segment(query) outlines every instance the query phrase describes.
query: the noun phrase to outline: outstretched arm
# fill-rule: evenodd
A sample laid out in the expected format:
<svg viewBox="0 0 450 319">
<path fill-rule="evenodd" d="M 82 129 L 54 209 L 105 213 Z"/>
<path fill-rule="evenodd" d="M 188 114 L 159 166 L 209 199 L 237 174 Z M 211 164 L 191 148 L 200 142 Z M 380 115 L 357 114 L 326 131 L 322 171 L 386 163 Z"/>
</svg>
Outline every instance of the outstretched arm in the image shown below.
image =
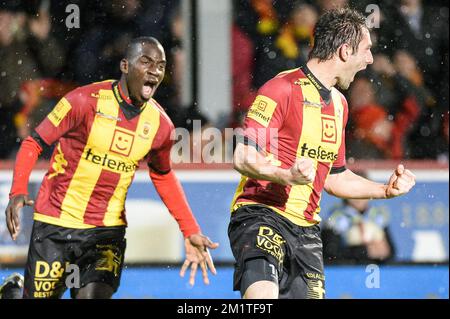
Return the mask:
<svg viewBox="0 0 450 319">
<path fill-rule="evenodd" d="M 27 137 L 22 143 L 17 155 L 13 175 L 13 181 L 9 197 L 10 199 L 5 212 L 6 216 L 7 227 L 12 239 L 16 240 L 20 230 L 20 212 L 22 207 L 27 206 L 32 206 L 35 202 L 28 198 L 28 183 L 31 172 L 38 158 L 42 151 L 42 148 L 36 140 L 31 137 Z"/>
<path fill-rule="evenodd" d="M 43 149 L 53 144 L 62 136 L 82 123 L 86 113 L 83 107 L 86 103 L 86 98 L 88 95 L 81 87 L 70 92 L 64 96 L 47 116 L 36 128 L 31 137 L 27 137 L 22 143 L 16 158 L 13 181 L 10 195 L 10 199 L 6 211 L 7 226 L 13 240 L 17 239 L 20 229 L 20 209 L 26 205 L 30 206 L 34 204 L 33 200 L 28 199 L 28 193 L 27 188 L 30 174 L 37 160 Z"/>
<path fill-rule="evenodd" d="M 329 175 L 326 180 L 325 185 L 325 189 L 328 193 L 337 197 L 351 199 L 383 199 L 396 197 L 408 193 L 415 184 L 415 175 L 410 171 L 404 168 L 404 166 L 400 164 L 392 174 L 387 184 L 376 183 L 360 176 L 347 169 L 341 173 Z"/>
</svg>

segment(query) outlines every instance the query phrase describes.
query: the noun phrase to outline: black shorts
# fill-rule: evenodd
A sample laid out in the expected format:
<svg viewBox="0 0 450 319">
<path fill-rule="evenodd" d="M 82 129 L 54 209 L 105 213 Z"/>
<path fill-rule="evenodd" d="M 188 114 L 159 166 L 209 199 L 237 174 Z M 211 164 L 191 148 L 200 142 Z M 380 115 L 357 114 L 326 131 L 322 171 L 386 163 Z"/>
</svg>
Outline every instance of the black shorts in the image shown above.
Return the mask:
<svg viewBox="0 0 450 319">
<path fill-rule="evenodd" d="M 61 298 L 66 289 L 70 287 L 72 299 L 76 296 L 77 290 L 92 282 L 102 282 L 112 287 L 116 293 L 120 282 L 126 243 L 124 226 L 114 227 L 99 227 L 87 229 L 72 229 L 35 221 L 33 226 L 25 272 L 24 298 Z"/>
<path fill-rule="evenodd" d="M 242 278 L 246 261 L 257 258 L 264 258 L 278 270 L 279 299 L 294 298 L 325 298 L 325 281 L 323 269 L 322 242 L 320 236 L 320 230 L 319 226 L 302 227 L 294 224 L 284 217 L 264 205 L 246 205 L 232 213 L 228 231 L 232 251 L 236 260 L 234 276 L 234 290 L 240 290 Z M 264 273 L 259 280 L 264 280 Z M 245 291 L 241 291 L 242 296 Z"/>
</svg>

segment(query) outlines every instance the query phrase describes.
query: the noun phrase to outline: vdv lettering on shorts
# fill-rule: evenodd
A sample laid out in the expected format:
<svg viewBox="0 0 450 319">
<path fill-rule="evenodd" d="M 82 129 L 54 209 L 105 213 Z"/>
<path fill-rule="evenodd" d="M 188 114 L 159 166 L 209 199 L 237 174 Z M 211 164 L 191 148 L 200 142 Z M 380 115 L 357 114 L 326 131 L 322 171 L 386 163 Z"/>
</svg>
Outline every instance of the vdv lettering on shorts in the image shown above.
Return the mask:
<svg viewBox="0 0 450 319">
<path fill-rule="evenodd" d="M 37 261 L 35 269 L 34 280 L 35 289 L 34 296 L 36 298 L 47 298 L 53 295 L 55 290 L 60 283 L 65 271 L 64 268 L 58 260 L 50 264 L 44 261 Z"/>
<path fill-rule="evenodd" d="M 258 233 L 257 238 L 256 247 L 257 247 L 267 252 L 273 256 L 277 259 L 279 263 L 282 263 L 284 258 L 284 252 L 281 246 L 286 242 L 281 235 L 277 234 L 274 230 L 269 227 L 265 226 L 261 226 Z"/>
</svg>

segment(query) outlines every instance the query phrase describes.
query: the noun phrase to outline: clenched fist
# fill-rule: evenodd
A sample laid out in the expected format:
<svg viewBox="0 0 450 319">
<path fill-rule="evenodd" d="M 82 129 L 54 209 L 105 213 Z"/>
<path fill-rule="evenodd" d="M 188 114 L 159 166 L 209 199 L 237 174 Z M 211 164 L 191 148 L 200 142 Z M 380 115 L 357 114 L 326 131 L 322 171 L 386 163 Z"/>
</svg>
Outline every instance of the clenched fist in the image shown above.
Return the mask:
<svg viewBox="0 0 450 319">
<path fill-rule="evenodd" d="M 315 172 L 314 161 L 309 158 L 297 158 L 293 165 L 289 171 L 290 175 L 287 181 L 289 185 L 305 185 L 310 183 L 314 181 L 316 170 Z"/>
<path fill-rule="evenodd" d="M 409 192 L 411 188 L 415 185 L 415 175 L 410 171 L 404 168 L 404 166 L 400 164 L 391 176 L 389 180 L 388 184 L 386 188 L 386 197 L 391 198 L 399 196 Z"/>
</svg>

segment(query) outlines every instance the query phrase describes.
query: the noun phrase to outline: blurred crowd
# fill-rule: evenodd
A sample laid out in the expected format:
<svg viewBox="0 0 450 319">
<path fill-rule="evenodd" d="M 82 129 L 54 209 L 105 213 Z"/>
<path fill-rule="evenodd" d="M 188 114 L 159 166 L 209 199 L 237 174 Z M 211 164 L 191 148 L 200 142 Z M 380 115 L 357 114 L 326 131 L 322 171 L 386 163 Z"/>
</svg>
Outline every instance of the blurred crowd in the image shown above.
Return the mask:
<svg viewBox="0 0 450 319">
<path fill-rule="evenodd" d="M 364 1 L 328 0 L 281 1 L 261 0 L 233 0 L 232 53 L 233 99 L 228 126 L 236 127 L 240 125 L 260 86 L 281 71 L 297 67 L 306 61 L 313 39 L 314 26 L 321 12 L 336 6 L 351 5 L 367 15 L 371 14 L 374 63 L 365 71 L 359 74 L 346 94 L 351 114 L 347 130 L 348 157 L 382 159 L 429 159 L 448 160 L 449 116 L 448 75 L 448 5 L 445 1 L 393 0 Z M 153 1 L 131 0 L 89 1 L 73 0 L 80 10 L 80 28 L 67 28 L 66 20 L 70 12 L 66 12 L 67 3 L 48 0 L 0 0 L 0 86 L 0 158 L 13 158 L 20 142 L 64 94 L 77 86 L 108 79 L 117 79 L 120 75 L 118 65 L 128 41 L 136 36 L 153 36 L 160 40 L 166 50 L 168 65 L 165 78 L 155 97 L 164 107 L 176 126 L 188 128 L 193 119 L 207 120 L 207 114 L 200 114 L 194 105 L 181 105 L 181 79 L 186 60 L 182 44 L 183 30 L 180 0 L 157 0 Z M 365 11 L 368 4 L 376 4 L 381 11 Z"/>
<path fill-rule="evenodd" d="M 0 92 L 0 159 L 13 158 L 21 140 L 29 134 L 31 129 L 48 113 L 58 100 L 68 92 L 78 86 L 109 79 L 116 79 L 120 77 L 119 62 L 125 51 L 127 43 L 133 38 L 140 36 L 154 36 L 163 44 L 169 62 L 164 80 L 154 97 L 163 104 L 177 126 L 183 126 L 183 116 L 177 109 L 180 103 L 179 87 L 183 60 L 181 45 L 182 28 L 179 0 L 150 1 L 128 0 L 94 1 L 72 0 L 69 4 L 75 4 L 80 12 L 69 10 L 67 2 L 44 0 L 10 0 L 0 2 L 0 84 L 2 88 Z M 67 19 L 70 19 L 69 26 L 75 26 L 78 18 L 79 27 L 68 28 Z"/>
</svg>

